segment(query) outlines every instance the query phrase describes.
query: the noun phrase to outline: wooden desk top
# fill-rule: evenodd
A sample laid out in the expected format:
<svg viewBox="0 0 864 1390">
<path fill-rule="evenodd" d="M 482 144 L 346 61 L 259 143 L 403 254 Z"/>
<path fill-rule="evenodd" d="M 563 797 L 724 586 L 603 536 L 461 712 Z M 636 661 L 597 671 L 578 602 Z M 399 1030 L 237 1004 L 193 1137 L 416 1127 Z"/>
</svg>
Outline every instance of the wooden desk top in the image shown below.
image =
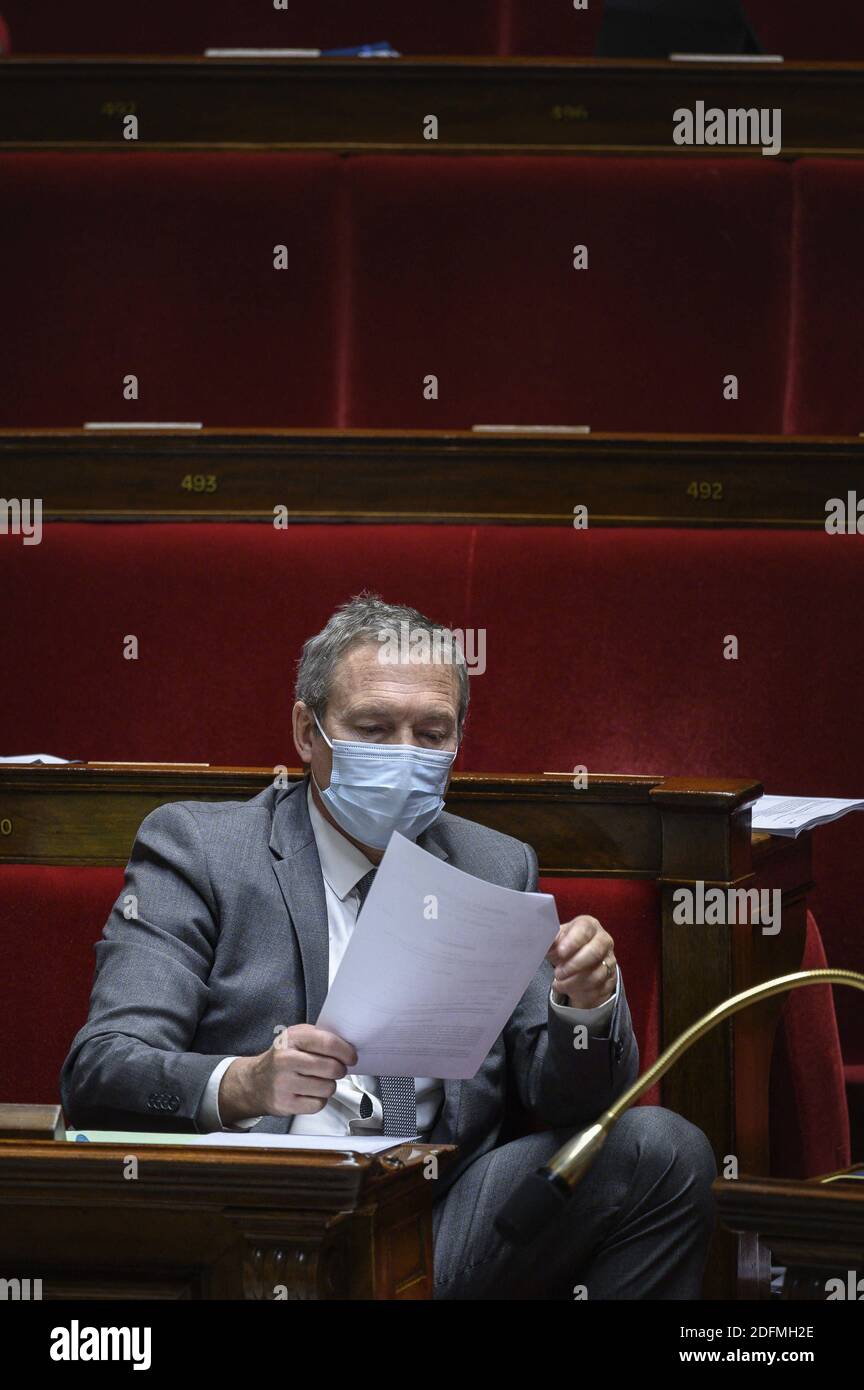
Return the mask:
<svg viewBox="0 0 864 1390">
<path fill-rule="evenodd" d="M 0 1139 L 0 1204 L 42 1201 L 56 1205 L 73 1204 L 97 1194 L 103 1204 L 133 1202 L 182 1201 L 194 1206 L 233 1205 L 242 1192 L 243 1207 L 286 1207 L 301 1201 L 318 1209 L 353 1210 L 375 1195 L 385 1181 L 392 1184 L 397 1174 L 413 1184 L 431 1155 L 440 1165 L 449 1162 L 456 1146 L 443 1144 L 399 1143 L 379 1154 L 322 1150 L 296 1150 L 174 1144 L 124 1143 Z M 139 1177 L 135 1182 L 119 1182 L 124 1164 L 133 1156 L 138 1159 Z"/>
</svg>

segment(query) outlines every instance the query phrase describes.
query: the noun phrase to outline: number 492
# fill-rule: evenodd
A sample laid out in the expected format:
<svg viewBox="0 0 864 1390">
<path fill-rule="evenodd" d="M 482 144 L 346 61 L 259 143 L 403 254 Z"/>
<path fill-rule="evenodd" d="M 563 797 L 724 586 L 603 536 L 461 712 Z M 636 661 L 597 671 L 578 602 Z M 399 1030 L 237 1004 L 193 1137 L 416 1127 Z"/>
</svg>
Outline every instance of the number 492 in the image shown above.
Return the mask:
<svg viewBox="0 0 864 1390">
<path fill-rule="evenodd" d="M 723 484 L 719 481 L 692 481 L 687 488 L 687 494 L 695 499 L 709 500 L 719 500 L 723 498 Z"/>
</svg>

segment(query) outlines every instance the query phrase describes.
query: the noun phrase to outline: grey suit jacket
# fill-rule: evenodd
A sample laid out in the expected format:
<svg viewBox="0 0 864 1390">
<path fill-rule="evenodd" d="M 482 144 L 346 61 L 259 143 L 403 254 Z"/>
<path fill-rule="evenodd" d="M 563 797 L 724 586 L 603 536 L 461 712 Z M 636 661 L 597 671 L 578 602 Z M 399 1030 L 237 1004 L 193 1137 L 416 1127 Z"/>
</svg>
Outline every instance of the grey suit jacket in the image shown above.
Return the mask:
<svg viewBox="0 0 864 1390">
<path fill-rule="evenodd" d="M 96 967 L 88 1021 L 75 1037 L 61 1073 L 61 1095 L 67 1119 L 74 1127 L 198 1131 L 198 1108 L 211 1070 L 226 1056 L 260 1054 L 270 1046 L 281 1027 L 316 1021 L 327 991 L 329 939 L 323 878 L 307 806 L 305 779 L 285 790 L 270 787 L 248 802 L 174 803 L 157 808 L 142 822 L 127 868 L 125 886 L 95 947 Z M 444 1082 L 445 1099 L 430 1139 L 459 1144 L 458 1162 L 450 1167 L 444 1190 L 472 1159 L 494 1147 L 501 1129 L 508 1079 L 528 1113 L 545 1127 L 580 1126 L 595 1118 L 638 1074 L 638 1050 L 622 985 L 607 1037 L 589 1037 L 584 1048 L 575 1049 L 572 1028 L 548 1006 L 553 968 L 544 960 L 477 1075 L 472 1080 Z M 423 849 L 486 881 L 526 892 L 537 888 L 537 857 L 529 845 L 446 812 L 417 842 Z M 291 1118 L 264 1117 L 256 1131 L 287 1133 Z"/>
</svg>

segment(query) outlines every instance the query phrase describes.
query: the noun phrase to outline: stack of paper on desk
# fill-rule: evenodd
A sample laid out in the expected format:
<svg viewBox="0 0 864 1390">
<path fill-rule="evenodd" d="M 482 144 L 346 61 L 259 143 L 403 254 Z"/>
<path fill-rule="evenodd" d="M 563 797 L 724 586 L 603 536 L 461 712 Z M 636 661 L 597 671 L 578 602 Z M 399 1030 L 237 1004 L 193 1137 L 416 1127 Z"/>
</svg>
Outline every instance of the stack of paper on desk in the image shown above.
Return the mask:
<svg viewBox="0 0 864 1390">
<path fill-rule="evenodd" d="M 356 1074 L 420 1076 L 467 1080 L 476 1074 L 558 933 L 559 925 L 554 899 L 546 894 L 521 892 L 486 883 L 432 855 L 397 833 L 390 841 L 317 1022 L 352 1043 L 358 1053 Z"/>
<path fill-rule="evenodd" d="M 852 800 L 837 798 L 817 798 L 764 795 L 753 805 L 751 827 L 755 831 L 764 831 L 777 835 L 795 837 L 804 831 L 839 818 L 852 810 L 864 809 L 864 800 Z"/>
</svg>

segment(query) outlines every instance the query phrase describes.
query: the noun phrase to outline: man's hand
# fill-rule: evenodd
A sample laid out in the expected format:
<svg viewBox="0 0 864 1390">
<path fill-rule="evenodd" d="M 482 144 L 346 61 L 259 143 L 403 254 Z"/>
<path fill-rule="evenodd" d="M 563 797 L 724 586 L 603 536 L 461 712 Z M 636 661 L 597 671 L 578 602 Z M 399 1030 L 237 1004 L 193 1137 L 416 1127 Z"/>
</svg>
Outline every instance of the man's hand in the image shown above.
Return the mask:
<svg viewBox="0 0 864 1390">
<path fill-rule="evenodd" d="M 218 1103 L 223 1125 L 232 1126 L 242 1120 L 259 1116 L 285 1116 L 316 1113 L 322 1110 L 335 1091 L 337 1081 L 348 1074 L 348 1068 L 357 1064 L 357 1054 L 353 1046 L 338 1036 L 309 1024 L 300 1024 L 282 1030 L 266 1053 L 251 1057 L 238 1057 L 225 1071 L 219 1086 Z"/>
<path fill-rule="evenodd" d="M 614 942 L 596 918 L 586 915 L 580 915 L 561 925 L 558 935 L 547 953 L 547 958 L 555 967 L 554 990 L 563 996 L 572 1008 L 595 1008 L 613 996 L 617 986 L 617 966 L 614 959 Z"/>
</svg>

